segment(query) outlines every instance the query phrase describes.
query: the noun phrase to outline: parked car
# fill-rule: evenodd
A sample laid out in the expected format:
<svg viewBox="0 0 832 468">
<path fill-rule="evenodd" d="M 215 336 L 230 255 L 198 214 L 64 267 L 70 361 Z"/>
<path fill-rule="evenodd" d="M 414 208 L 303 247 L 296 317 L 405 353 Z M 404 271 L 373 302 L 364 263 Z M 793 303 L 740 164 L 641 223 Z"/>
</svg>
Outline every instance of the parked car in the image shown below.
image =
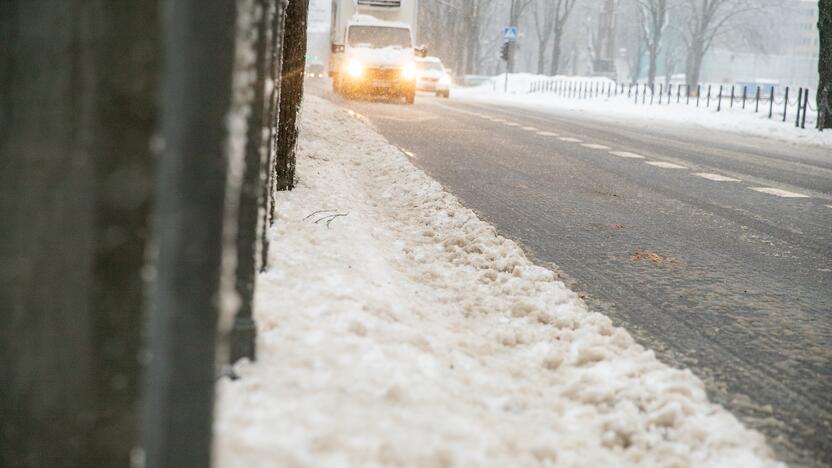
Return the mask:
<svg viewBox="0 0 832 468">
<path fill-rule="evenodd" d="M 417 59 L 416 63 L 417 75 L 417 81 L 416 86 L 418 90 L 435 92 L 437 96 L 441 96 L 447 98 L 449 97 L 449 89 L 451 82 L 451 76 L 445 69 L 440 59 L 436 57 L 424 57 L 426 58 Z"/>
</svg>

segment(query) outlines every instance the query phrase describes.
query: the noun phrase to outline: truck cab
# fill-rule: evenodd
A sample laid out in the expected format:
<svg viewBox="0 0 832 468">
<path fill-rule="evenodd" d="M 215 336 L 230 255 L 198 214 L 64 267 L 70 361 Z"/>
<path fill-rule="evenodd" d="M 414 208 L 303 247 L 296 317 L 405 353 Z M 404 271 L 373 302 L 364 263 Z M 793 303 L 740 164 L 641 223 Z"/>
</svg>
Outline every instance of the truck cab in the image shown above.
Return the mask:
<svg viewBox="0 0 832 468">
<path fill-rule="evenodd" d="M 416 88 L 416 57 L 426 55 L 425 49 L 414 49 L 415 0 L 336 0 L 333 5 L 332 46 L 330 60 L 330 75 L 333 80 L 333 91 L 349 96 L 361 94 L 377 94 L 402 97 L 409 103 L 414 103 Z"/>
</svg>

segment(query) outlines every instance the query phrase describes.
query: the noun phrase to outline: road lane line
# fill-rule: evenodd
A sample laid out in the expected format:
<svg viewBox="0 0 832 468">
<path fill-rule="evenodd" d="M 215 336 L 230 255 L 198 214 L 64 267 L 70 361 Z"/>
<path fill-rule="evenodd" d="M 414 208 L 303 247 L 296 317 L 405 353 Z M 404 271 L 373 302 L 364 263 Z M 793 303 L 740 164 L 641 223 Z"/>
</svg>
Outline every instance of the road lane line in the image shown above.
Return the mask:
<svg viewBox="0 0 832 468">
<path fill-rule="evenodd" d="M 560 135 L 558 134 L 553 132 L 545 131 L 541 131 L 536 133 L 539 135 L 544 136 L 549 136 L 556 137 Z"/>
<path fill-rule="evenodd" d="M 504 119 L 498 118 L 492 118 L 490 119 L 492 122 L 501 123 L 508 122 Z"/>
<path fill-rule="evenodd" d="M 777 196 L 785 198 L 810 198 L 809 196 L 802 194 L 798 193 L 770 187 L 749 187 L 753 190 L 759 192 Z"/>
<path fill-rule="evenodd" d="M 504 125 L 514 127 L 518 127 L 521 125 L 515 122 L 507 121 L 509 122 L 504 122 Z"/>
<path fill-rule="evenodd" d="M 537 131 L 539 130 L 535 127 L 529 126 L 525 126 L 521 128 L 527 131 Z"/>
<path fill-rule="evenodd" d="M 831 208 L 832 208 L 832 205 L 826 205 L 826 207 Z"/>
<path fill-rule="evenodd" d="M 581 146 L 592 149 L 603 150 L 609 150 L 610 148 L 611 147 L 599 144 L 589 143 L 585 143 L 581 145 Z"/>
<path fill-rule="evenodd" d="M 701 177 L 709 180 L 723 182 L 739 182 L 742 180 L 730 177 L 729 177 L 714 173 L 693 173 L 694 177 L 695 176 Z"/>
<path fill-rule="evenodd" d="M 571 142 L 578 143 L 582 141 L 583 140 L 575 138 L 569 137 L 560 137 L 559 139 L 562 141 L 567 142 Z"/>
<path fill-rule="evenodd" d="M 662 161 L 645 161 L 645 163 L 654 166 L 662 168 L 671 169 L 686 169 L 686 167 L 684 166 Z"/>
<path fill-rule="evenodd" d="M 626 158 L 639 159 L 645 159 L 644 156 L 637 154 L 629 152 L 623 151 L 612 151 L 609 153 L 615 156 Z"/>
</svg>

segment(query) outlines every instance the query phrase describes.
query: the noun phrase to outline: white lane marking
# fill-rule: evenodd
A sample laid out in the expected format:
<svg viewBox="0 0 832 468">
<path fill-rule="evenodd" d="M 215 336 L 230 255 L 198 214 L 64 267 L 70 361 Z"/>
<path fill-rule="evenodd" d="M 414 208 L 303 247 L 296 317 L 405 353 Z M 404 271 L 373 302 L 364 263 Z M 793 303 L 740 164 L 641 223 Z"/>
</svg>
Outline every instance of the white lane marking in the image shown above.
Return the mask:
<svg viewBox="0 0 832 468">
<path fill-rule="evenodd" d="M 671 169 L 686 169 L 686 167 L 684 166 L 662 161 L 645 161 L 645 163 L 651 165 L 662 168 Z"/>
<path fill-rule="evenodd" d="M 521 128 L 527 131 L 537 131 L 539 130 L 535 127 L 529 126 L 525 126 Z"/>
<path fill-rule="evenodd" d="M 585 143 L 581 145 L 581 146 L 592 149 L 603 150 L 609 150 L 610 148 L 611 147 L 599 144 L 589 143 Z"/>
<path fill-rule="evenodd" d="M 514 127 L 518 127 L 521 125 L 515 122 L 513 122 L 507 121 L 509 122 L 504 122 L 504 125 Z"/>
<path fill-rule="evenodd" d="M 781 197 L 788 198 L 810 198 L 809 196 L 802 194 L 798 193 L 770 187 L 750 187 L 752 190 Z"/>
<path fill-rule="evenodd" d="M 610 154 L 621 157 L 625 158 L 640 159 L 644 159 L 644 156 L 637 154 L 629 152 L 623 151 L 611 151 Z"/>
<path fill-rule="evenodd" d="M 505 119 L 497 118 L 493 118 L 489 119 L 493 122 L 500 123 L 503 123 L 507 121 Z"/>
<path fill-rule="evenodd" d="M 544 136 L 548 136 L 557 137 L 559 134 L 553 132 L 545 131 L 541 131 L 536 133 L 539 135 Z"/>
<path fill-rule="evenodd" d="M 582 141 L 583 140 L 575 138 L 569 137 L 560 137 L 559 139 L 562 141 L 567 142 L 571 142 L 578 143 Z"/>
<path fill-rule="evenodd" d="M 832 208 L 832 205 L 826 205 L 826 207 L 831 208 Z"/>
<path fill-rule="evenodd" d="M 711 173 L 693 173 L 693 175 L 704 178 L 709 180 L 723 182 L 739 182 L 742 180 L 734 178 L 725 176 L 719 174 Z"/>
</svg>

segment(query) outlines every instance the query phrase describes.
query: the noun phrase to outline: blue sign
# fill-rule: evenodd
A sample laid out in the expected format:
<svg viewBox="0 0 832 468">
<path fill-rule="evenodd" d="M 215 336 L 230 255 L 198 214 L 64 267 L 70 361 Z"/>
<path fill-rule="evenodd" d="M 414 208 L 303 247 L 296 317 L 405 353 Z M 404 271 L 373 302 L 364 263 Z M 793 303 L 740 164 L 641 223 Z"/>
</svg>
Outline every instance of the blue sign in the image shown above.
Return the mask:
<svg viewBox="0 0 832 468">
<path fill-rule="evenodd" d="M 508 42 L 513 42 L 517 40 L 518 34 L 518 28 L 515 26 L 508 26 L 503 28 L 503 39 Z"/>
</svg>

